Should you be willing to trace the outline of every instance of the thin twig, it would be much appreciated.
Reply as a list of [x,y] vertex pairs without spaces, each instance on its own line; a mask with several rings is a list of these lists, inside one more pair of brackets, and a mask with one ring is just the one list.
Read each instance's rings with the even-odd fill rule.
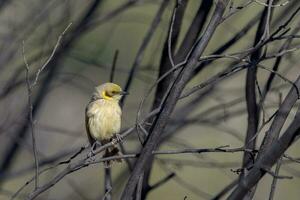
[[[270,192],[269,199],[269,200],[273,200],[275,192],[277,181],[277,177],[274,176],[273,179]],[[275,171],[276,176],[278,176],[281,164],[282,164],[282,157],[278,160]]]
[[70,23],[59,36],[57,41],[52,51],[52,52],[46,61],[38,70],[35,76],[33,83],[30,82],[29,72],[30,68],[29,63],[28,65],[27,59],[25,53],[25,42],[23,41],[22,49],[23,59],[25,64],[26,76],[27,93],[28,97],[29,115],[29,120],[31,131],[32,142],[33,152],[35,164],[35,191],[39,186],[39,164],[37,152],[36,141],[35,129],[34,125],[35,123],[33,117],[33,111],[32,96],[32,92],[35,86],[37,85],[40,74],[46,67],[52,59],[54,56],[59,46],[64,35],[69,28],[72,24],[73,23]]
[[[143,40],[141,45],[138,50],[138,51],[134,60],[134,62],[130,70],[124,89],[126,91],[128,91],[131,85],[133,78],[134,75],[142,60],[146,49],[150,42],[152,37],[153,37],[154,33],[158,26],[161,20],[161,18],[169,2],[169,0],[164,0],[161,4],[161,5],[155,16]],[[121,107],[123,105],[125,100],[125,96],[121,99],[120,103]]]
[[156,155],[163,154],[177,154],[194,153],[199,153],[216,152],[230,153],[239,152],[243,152],[254,153],[257,151],[255,150],[247,149],[243,147],[239,148],[228,149],[229,145],[224,145],[226,146],[222,146],[214,148],[201,148],[199,149],[195,148],[179,150],[165,150],[155,151],[152,153]]
[[276,179],[291,179],[294,177],[290,176],[286,176],[278,175],[278,173],[277,173],[265,168],[261,168],[261,170],[265,171],[267,173],[272,176]]
[[25,45],[23,40],[23,46],[22,50],[24,63],[25,63],[26,77],[27,93],[28,97],[28,103],[29,111],[28,109],[29,120],[31,132],[32,144],[32,148],[34,157],[35,167],[35,183],[34,190],[36,190],[38,188],[39,184],[39,163],[38,159],[36,143],[35,130],[34,125],[33,114],[32,95],[32,91],[33,87],[30,82],[29,77],[29,70],[30,68],[25,55]]
[[164,184],[170,180],[175,176],[176,176],[176,173],[173,172],[171,173],[156,183],[150,186],[149,191],[153,190],[159,187]]
[[288,0],[282,3],[278,4],[270,4],[272,5],[259,1],[261,0],[251,0],[254,2],[260,5],[267,7],[281,7],[286,5],[291,1],[289,0]]
[[110,79],[109,80],[110,82],[114,82],[114,77],[116,65],[119,53],[119,50],[116,50],[114,56],[111,68]]
[[55,54],[57,51],[57,50],[61,43],[61,41],[63,38],[63,37],[70,27],[71,27],[72,23],[69,23],[67,27],[64,30],[59,36],[57,41],[50,55],[45,62],[41,67],[42,68],[39,68],[36,74],[35,79],[32,84],[32,87],[34,87],[37,83],[41,72],[46,68],[49,63],[53,58]]
[[113,188],[112,185],[111,169],[110,167],[104,167],[104,171],[105,175],[104,180],[104,190],[105,194],[103,198],[103,200],[110,200],[112,199],[112,195],[111,192]]

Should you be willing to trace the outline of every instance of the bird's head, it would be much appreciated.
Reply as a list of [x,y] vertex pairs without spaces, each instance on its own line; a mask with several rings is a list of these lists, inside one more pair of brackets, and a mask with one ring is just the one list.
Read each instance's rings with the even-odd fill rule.
[[127,95],[128,93],[122,90],[122,89],[119,85],[112,83],[105,83],[98,86],[96,87],[93,96],[93,100],[100,99],[110,100],[115,101],[119,101],[122,97],[123,95]]

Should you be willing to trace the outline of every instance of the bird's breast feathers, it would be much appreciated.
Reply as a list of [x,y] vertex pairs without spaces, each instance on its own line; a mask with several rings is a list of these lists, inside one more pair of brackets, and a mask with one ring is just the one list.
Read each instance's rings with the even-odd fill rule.
[[101,99],[91,102],[88,106],[86,112],[88,120],[87,122],[88,124],[90,134],[94,139],[98,140],[109,139],[115,135],[116,134],[120,132],[121,122],[121,110],[119,105],[118,102],[103,100],[105,99]]

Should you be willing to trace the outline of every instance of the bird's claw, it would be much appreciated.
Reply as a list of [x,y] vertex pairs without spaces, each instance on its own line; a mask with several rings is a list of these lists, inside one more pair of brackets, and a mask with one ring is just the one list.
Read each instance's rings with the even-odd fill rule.
[[123,140],[123,136],[119,134],[116,134],[116,137],[117,141],[121,143]]
[[95,153],[93,149],[88,153],[88,155],[87,156],[89,160],[93,162],[94,160],[95,162]]
[[99,145],[101,146],[101,144],[99,141],[95,141],[91,147],[91,151],[89,152],[87,156],[88,156],[89,160],[90,158],[92,162],[93,160],[94,162],[96,153],[97,145]]
[[123,136],[119,134],[117,134],[116,133],[115,138],[112,139],[112,144],[115,145],[119,143],[122,143],[123,139]]
[[94,151],[96,149],[97,145],[101,146],[102,145],[99,141],[95,141],[92,146],[91,149]]

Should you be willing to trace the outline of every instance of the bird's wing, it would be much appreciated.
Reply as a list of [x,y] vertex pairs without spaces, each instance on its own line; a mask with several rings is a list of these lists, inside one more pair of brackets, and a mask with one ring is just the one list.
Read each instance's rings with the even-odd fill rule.
[[88,138],[89,141],[91,146],[94,144],[95,140],[91,135],[89,127],[89,115],[88,117],[87,112],[89,105],[86,107],[85,114],[85,119],[86,131]]

